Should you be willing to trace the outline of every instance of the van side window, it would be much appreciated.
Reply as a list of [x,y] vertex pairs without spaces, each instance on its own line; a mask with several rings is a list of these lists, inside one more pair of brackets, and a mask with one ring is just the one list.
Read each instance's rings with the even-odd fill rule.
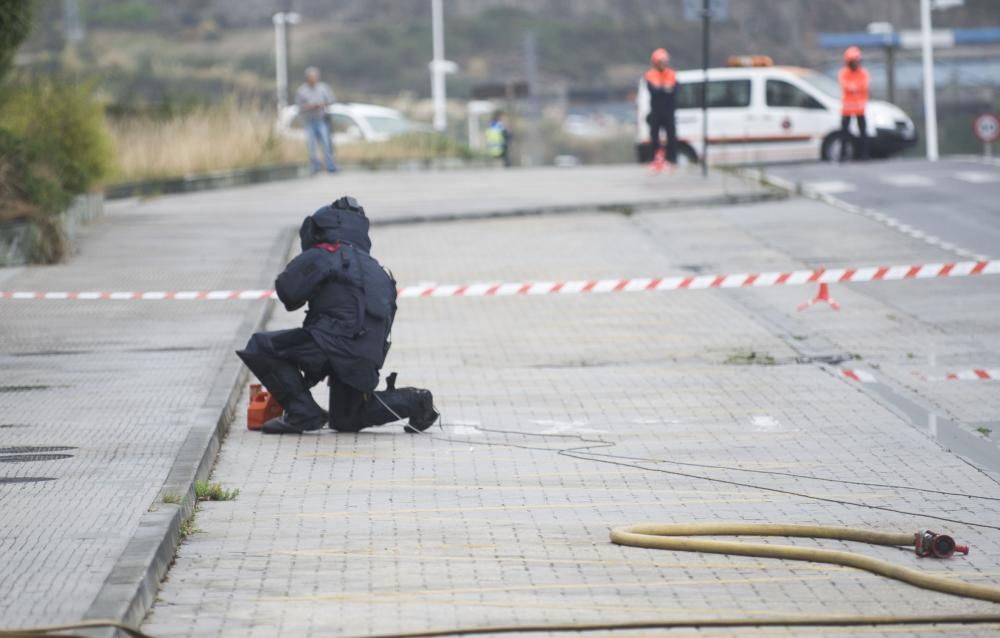
[[[745,107],[750,104],[751,90],[750,79],[745,80],[709,80],[707,91],[707,99],[709,108],[732,108]],[[680,83],[676,98],[678,109],[703,107],[701,97],[703,82]]]
[[823,105],[814,98],[799,88],[785,81],[769,79],[766,83],[766,106],[814,109],[824,109]]
[[359,132],[359,127],[352,117],[343,114],[337,113],[331,115],[332,123],[332,128],[335,133],[354,133]]

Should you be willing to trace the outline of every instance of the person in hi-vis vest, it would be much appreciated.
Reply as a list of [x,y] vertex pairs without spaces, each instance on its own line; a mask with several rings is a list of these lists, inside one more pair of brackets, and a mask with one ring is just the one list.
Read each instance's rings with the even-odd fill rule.
[[[657,48],[651,55],[651,68],[647,70],[644,76],[650,98],[650,111],[647,117],[649,128],[654,167],[659,168],[663,166],[664,160],[672,164],[677,162],[677,148],[675,114],[675,94],[677,86],[676,72],[668,66],[670,56],[665,48]],[[665,130],[667,138],[665,159],[660,142],[660,129]]]
[[870,76],[867,71],[861,67],[862,54],[858,47],[852,46],[845,50],[844,54],[845,66],[838,72],[838,79],[842,92],[841,144],[840,158],[843,162],[846,158],[847,147],[850,142],[849,124],[852,117],[856,118],[859,131],[859,143],[856,148],[858,159],[867,159],[868,151],[867,134],[865,112],[869,97]]
[[492,114],[490,125],[485,134],[487,150],[490,156],[502,160],[505,167],[509,167],[511,163],[509,152],[509,146],[511,135],[509,130],[504,123],[504,111],[498,110]]

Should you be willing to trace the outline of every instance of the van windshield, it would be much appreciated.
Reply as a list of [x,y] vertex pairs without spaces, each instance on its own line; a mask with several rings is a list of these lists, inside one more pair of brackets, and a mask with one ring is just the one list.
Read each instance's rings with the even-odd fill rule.
[[814,71],[806,71],[801,74],[800,78],[814,87],[823,93],[835,99],[841,99],[841,90],[839,85],[836,81],[829,77]]

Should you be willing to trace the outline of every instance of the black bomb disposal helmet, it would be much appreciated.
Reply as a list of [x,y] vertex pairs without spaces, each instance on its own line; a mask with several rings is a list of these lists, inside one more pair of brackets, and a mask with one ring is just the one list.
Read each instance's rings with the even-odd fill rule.
[[369,235],[369,221],[363,208],[354,197],[343,196],[332,203],[319,209],[303,221],[299,234],[303,251],[322,243],[334,244],[341,242],[351,245],[365,252],[370,252],[371,242]]

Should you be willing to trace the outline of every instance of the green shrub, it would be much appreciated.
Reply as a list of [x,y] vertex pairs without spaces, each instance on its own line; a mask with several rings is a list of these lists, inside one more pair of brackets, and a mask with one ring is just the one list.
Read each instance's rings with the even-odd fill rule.
[[0,79],[6,74],[10,67],[15,53],[18,46],[28,34],[31,28],[32,11],[31,0],[0,0]]
[[[112,148],[101,105],[94,100],[90,86],[36,79],[11,87],[0,101],[0,130],[6,130],[21,140],[32,156],[45,160],[49,169],[65,191],[75,194],[94,188],[110,171],[113,164]],[[44,209],[47,202],[33,201]]]
[[50,81],[35,81],[4,87],[0,94],[0,220],[31,219],[34,235],[32,261],[42,263],[56,262],[64,256],[66,245],[55,214],[62,212],[76,195],[94,188],[112,167],[111,144],[100,105],[93,100],[89,88],[71,84],[57,85]]

